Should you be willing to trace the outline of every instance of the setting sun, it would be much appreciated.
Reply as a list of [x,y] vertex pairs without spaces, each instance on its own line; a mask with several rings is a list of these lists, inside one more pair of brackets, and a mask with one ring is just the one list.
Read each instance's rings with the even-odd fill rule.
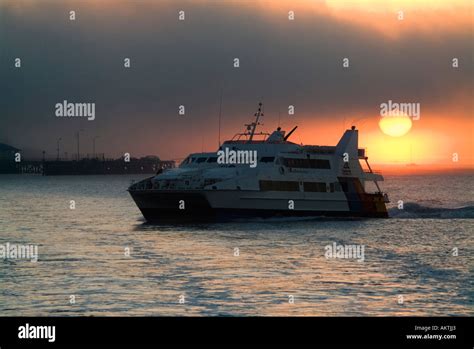
[[395,137],[400,137],[408,133],[412,127],[412,123],[411,118],[405,115],[399,116],[386,116],[381,118],[379,122],[379,126],[383,133],[390,136]]

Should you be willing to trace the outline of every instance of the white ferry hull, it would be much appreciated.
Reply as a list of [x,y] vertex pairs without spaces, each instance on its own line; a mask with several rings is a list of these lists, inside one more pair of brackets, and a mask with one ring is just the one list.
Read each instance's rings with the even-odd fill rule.
[[388,217],[382,195],[370,194],[365,194],[349,201],[342,192],[338,199],[325,199],[322,194],[320,198],[310,196],[300,192],[292,193],[267,193],[255,191],[235,191],[189,190],[183,191],[165,190],[138,190],[130,192],[139,209],[148,221],[161,221],[181,219],[186,220],[226,220],[241,217],[323,216],[332,217]]

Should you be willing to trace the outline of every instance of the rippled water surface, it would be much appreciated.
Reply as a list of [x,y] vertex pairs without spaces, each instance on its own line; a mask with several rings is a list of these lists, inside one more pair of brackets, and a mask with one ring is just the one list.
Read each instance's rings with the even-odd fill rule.
[[[285,315],[327,315],[344,316],[384,315],[473,315],[474,219],[474,179],[473,175],[387,176],[384,188],[391,196],[390,219],[329,220],[325,219],[271,219],[188,226],[147,225],[125,189],[136,176],[53,177],[2,175],[0,179],[0,243],[39,244],[39,260],[35,263],[28,260],[0,259],[0,310],[2,315]],[[331,243],[364,245],[364,261],[325,258],[325,246]],[[404,200],[404,210],[396,208],[397,200]],[[70,199],[76,202],[76,210],[70,210]],[[70,303],[71,295],[75,295],[75,304]],[[453,248],[458,248],[458,256],[454,256]],[[179,304],[180,296],[184,296],[184,304]]]

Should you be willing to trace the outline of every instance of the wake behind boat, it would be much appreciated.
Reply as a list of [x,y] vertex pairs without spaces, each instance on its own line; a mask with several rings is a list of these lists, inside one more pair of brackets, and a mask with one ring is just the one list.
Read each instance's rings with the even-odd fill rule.
[[[147,221],[158,221],[172,219],[200,220],[205,219],[227,220],[238,217],[311,216],[361,217],[388,217],[386,206],[389,197],[381,191],[378,182],[383,180],[382,176],[373,172],[365,155],[365,149],[358,149],[358,131],[354,126],[345,131],[337,146],[298,145],[288,140],[296,126],[288,134],[279,128],[270,134],[256,131],[260,119],[263,115],[260,102],[255,121],[246,125],[245,132],[236,134],[231,140],[224,141],[216,152],[190,154],[177,168],[167,169],[153,177],[147,178],[130,186],[128,190]],[[374,182],[376,190],[372,193],[366,191],[366,182]],[[366,163],[367,171],[361,166],[362,160]]]

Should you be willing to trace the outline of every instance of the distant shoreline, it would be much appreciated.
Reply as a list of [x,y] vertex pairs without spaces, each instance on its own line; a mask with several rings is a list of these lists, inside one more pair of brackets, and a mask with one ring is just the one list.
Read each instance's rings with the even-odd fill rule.
[[474,167],[472,168],[465,167],[461,168],[443,167],[435,167],[431,165],[395,165],[377,164],[373,164],[372,167],[375,171],[380,171],[384,175],[395,175],[399,174],[408,175],[424,175],[447,174],[469,174],[474,175]]

